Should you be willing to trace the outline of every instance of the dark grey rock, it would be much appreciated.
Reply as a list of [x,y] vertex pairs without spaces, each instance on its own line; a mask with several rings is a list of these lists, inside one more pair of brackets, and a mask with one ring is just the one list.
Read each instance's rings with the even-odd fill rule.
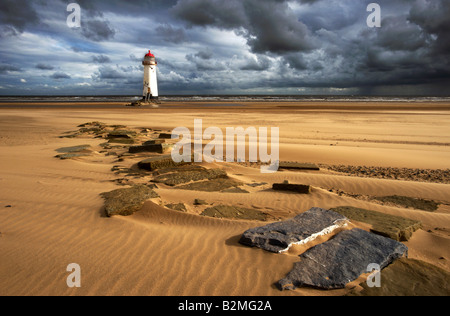
[[186,206],[182,203],[171,203],[164,206],[166,207],[173,210],[183,212],[187,212]]
[[153,139],[155,140],[150,140],[143,143],[143,146],[152,145],[164,144],[165,143],[165,139]]
[[273,190],[280,191],[288,191],[297,193],[302,194],[309,194],[311,189],[309,185],[294,184],[284,183],[275,183],[272,188]]
[[124,130],[116,130],[108,133],[107,138],[112,139],[123,138],[127,139],[131,139],[137,135],[138,134],[134,131]]
[[56,155],[55,157],[63,160],[81,157],[90,156],[93,152],[90,145],[78,145],[80,146],[66,147],[55,150],[61,154]]
[[106,215],[110,217],[115,215],[128,216],[140,210],[145,202],[150,199],[159,197],[158,194],[148,187],[144,185],[136,185],[130,188],[118,189],[110,192],[102,193],[101,195],[105,200],[105,207]]
[[296,288],[305,286],[323,289],[336,289],[343,288],[349,283],[355,280],[361,275],[368,272],[367,269],[370,264],[378,264],[382,270],[397,259],[407,255],[408,248],[403,244],[388,238],[384,237],[359,229],[354,229],[339,233],[336,237],[322,244],[317,245],[301,255],[301,261],[294,264],[294,268],[284,279],[280,280],[277,284],[280,290],[292,290]]
[[259,183],[250,183],[245,185],[248,186],[255,188],[261,186],[263,186],[267,184],[266,182],[263,182]]
[[79,153],[69,153],[56,155],[55,157],[60,159],[63,160],[76,158],[90,156],[91,154],[90,152],[86,153],[81,152]]
[[304,170],[320,170],[320,168],[316,165],[311,163],[307,163],[289,162],[280,162],[279,167],[281,169],[285,169]]
[[298,215],[292,219],[285,221],[274,223],[261,227],[253,228],[246,231],[242,236],[239,242],[242,244],[254,247],[258,247],[268,251],[277,253],[286,251],[294,244],[306,243],[314,239],[318,236],[330,233],[335,229],[346,224],[347,218],[335,212],[319,208],[312,208],[306,212]]
[[169,144],[162,143],[160,144],[150,144],[139,146],[133,146],[129,148],[129,153],[139,153],[146,152],[157,153],[161,153],[161,154],[173,147],[173,145]]
[[171,155],[164,155],[166,156],[155,157],[147,159],[144,160],[138,163],[138,168],[150,171],[154,171],[158,169],[171,168],[187,164],[192,164],[190,163],[183,162],[179,163],[174,162]]
[[119,144],[130,145],[135,144],[135,140],[132,138],[109,138],[108,144]]
[[55,150],[59,153],[76,153],[85,151],[90,149],[92,147],[89,145],[78,145],[80,146],[66,147],[65,147],[57,149]]
[[194,205],[208,205],[208,203],[204,200],[199,199],[195,199],[194,201]]
[[166,133],[160,133],[159,138],[162,139],[172,139],[172,134]]

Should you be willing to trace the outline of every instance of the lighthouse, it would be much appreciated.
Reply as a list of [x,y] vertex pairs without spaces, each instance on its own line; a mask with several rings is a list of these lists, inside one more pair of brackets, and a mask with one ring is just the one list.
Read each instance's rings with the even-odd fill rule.
[[143,92],[143,100],[149,102],[154,102],[154,101],[158,102],[158,92],[157,79],[157,75],[156,71],[157,63],[155,56],[150,51],[146,54],[142,63],[144,66]]

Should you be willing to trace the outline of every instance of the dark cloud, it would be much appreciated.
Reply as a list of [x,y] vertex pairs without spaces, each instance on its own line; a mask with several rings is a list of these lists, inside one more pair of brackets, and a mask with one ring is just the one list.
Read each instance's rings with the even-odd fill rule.
[[126,75],[118,70],[113,68],[113,67],[108,66],[104,66],[99,68],[98,72],[97,72],[92,76],[94,80],[98,81],[107,80],[113,80],[122,79],[126,78]]
[[396,51],[415,51],[421,48],[428,46],[432,40],[429,34],[426,33],[421,27],[416,24],[408,22],[406,14],[401,16],[394,16],[383,19],[383,27],[377,33],[377,39],[375,44],[387,50]]
[[40,20],[36,11],[33,7],[31,1],[23,0],[2,0],[0,3],[0,23],[5,26],[5,31],[9,31],[10,35],[16,35],[17,32],[22,33],[27,27],[32,26],[38,24]]
[[173,14],[179,18],[185,21],[192,26],[210,26],[222,29],[229,29],[234,30],[240,35],[246,38],[248,45],[252,48],[252,52],[261,53],[269,52],[279,54],[296,51],[311,51],[315,46],[314,42],[307,28],[289,8],[287,1],[277,0],[229,0],[225,1],[217,0],[180,0],[172,10]]
[[218,60],[212,59],[212,53],[207,51],[201,51],[195,54],[189,54],[185,56],[186,60],[190,63],[194,64],[195,65],[195,69],[199,71],[221,71],[226,69],[226,66],[222,61]]
[[111,61],[111,60],[108,56],[104,55],[94,55],[96,56],[92,56],[92,58],[93,62],[101,64],[108,63],[112,62]]
[[175,44],[179,44],[187,41],[187,38],[184,29],[180,28],[176,28],[171,25],[166,23],[157,27],[155,31],[156,31],[157,35],[165,41],[170,42]]
[[35,67],[36,69],[45,70],[53,70],[54,68],[53,66],[48,64],[42,63],[38,63]]
[[301,54],[296,53],[292,53],[284,56],[284,62],[291,68],[297,70],[304,70],[308,69],[308,67],[307,63],[304,59],[303,55]]
[[422,28],[422,30],[428,34],[435,36],[435,39],[432,45],[433,51],[438,54],[450,56],[450,4],[448,0],[415,0],[408,17],[409,21],[417,25]]
[[0,64],[0,74],[7,74],[11,72],[20,72],[21,70],[21,69],[13,65],[7,64]]
[[68,74],[61,72],[55,72],[54,74],[50,76],[53,79],[59,80],[62,79],[71,79],[71,75],[70,77]]
[[249,71],[261,71],[268,70],[271,64],[269,58],[263,55],[261,55],[254,59],[253,58],[248,60],[244,65],[239,68],[240,70]]
[[205,50],[200,51],[194,55],[197,57],[201,59],[208,60],[212,58],[213,57],[213,53],[210,48],[206,48]]
[[95,20],[88,20],[87,22],[83,21],[81,27],[81,31],[82,35],[91,40],[98,42],[113,39],[116,32],[110,25],[109,21]]

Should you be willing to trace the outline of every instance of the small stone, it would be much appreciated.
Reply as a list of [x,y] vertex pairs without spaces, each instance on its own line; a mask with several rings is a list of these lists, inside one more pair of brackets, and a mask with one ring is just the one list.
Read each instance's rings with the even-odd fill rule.
[[311,189],[309,185],[294,184],[284,183],[275,183],[272,188],[276,191],[288,191],[297,193],[302,194],[309,194]]
[[311,163],[307,163],[289,162],[280,162],[279,167],[281,169],[285,169],[304,170],[320,170],[320,168],[316,165]]
[[194,205],[208,205],[208,203],[204,200],[199,199],[195,199],[194,201]]
[[165,139],[153,139],[155,140],[150,140],[143,143],[143,146],[152,145],[156,145],[163,144],[165,143]]
[[[172,134],[166,133],[160,133],[159,138],[162,139],[172,139]],[[178,135],[173,135],[176,136]]]
[[166,207],[173,210],[183,212],[187,212],[187,210],[184,204],[182,203],[177,203],[179,204],[173,203],[172,204],[168,204],[164,206]]

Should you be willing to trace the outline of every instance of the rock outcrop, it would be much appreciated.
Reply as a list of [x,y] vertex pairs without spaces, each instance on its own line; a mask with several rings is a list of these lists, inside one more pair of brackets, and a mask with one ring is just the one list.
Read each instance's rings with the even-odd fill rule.
[[81,157],[90,156],[93,152],[90,145],[81,145],[77,146],[60,148],[56,150],[59,154],[54,157],[59,158],[63,160]]
[[345,216],[351,220],[371,224],[371,232],[399,241],[408,241],[411,237],[413,233],[422,227],[421,223],[417,221],[401,217],[363,209],[347,206],[343,206],[330,209]]
[[105,211],[107,216],[109,217],[118,215],[123,216],[128,216],[140,210],[145,202],[150,199],[159,197],[157,193],[148,187],[144,185],[136,185],[130,188],[118,189],[110,192],[102,193],[101,195],[105,200]]
[[218,218],[238,219],[247,220],[253,220],[266,221],[269,216],[265,213],[258,210],[238,207],[234,206],[222,205],[211,207],[204,210],[204,212],[200,215]]

